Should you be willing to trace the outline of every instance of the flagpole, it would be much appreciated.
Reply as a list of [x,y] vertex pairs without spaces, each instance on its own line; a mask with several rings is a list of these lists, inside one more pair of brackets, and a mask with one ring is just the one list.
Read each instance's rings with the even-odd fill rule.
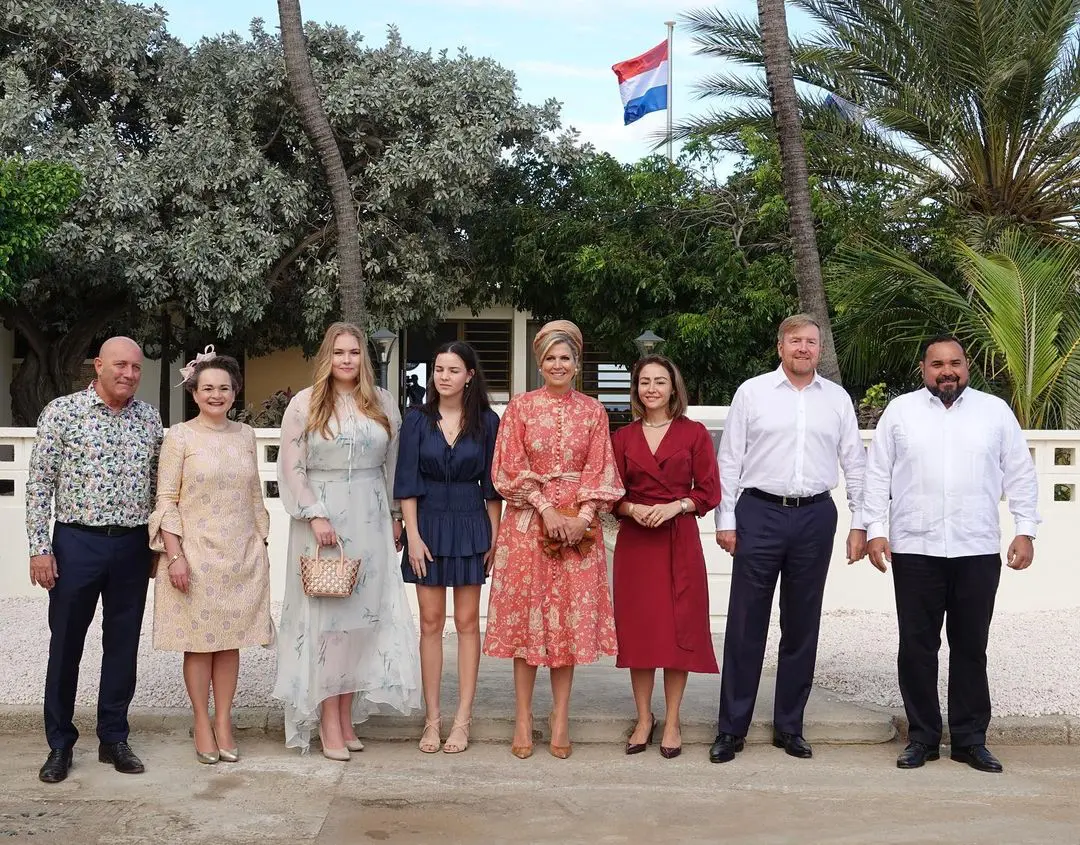
[[667,33],[668,80],[667,103],[667,148],[669,164],[673,163],[672,129],[673,119],[673,32],[676,21],[666,21]]

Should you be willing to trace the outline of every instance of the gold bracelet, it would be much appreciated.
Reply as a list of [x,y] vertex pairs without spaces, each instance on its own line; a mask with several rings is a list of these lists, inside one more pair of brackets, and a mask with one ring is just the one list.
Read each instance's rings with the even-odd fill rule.
[[627,515],[632,517],[634,511],[635,503],[628,503],[627,508]]
[[181,551],[175,555],[170,558],[167,564],[167,569],[171,567],[178,559],[184,556],[184,553]]

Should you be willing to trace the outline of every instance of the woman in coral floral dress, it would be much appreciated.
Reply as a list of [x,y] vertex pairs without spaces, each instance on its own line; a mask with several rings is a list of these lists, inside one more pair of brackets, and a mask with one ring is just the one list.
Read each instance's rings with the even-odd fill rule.
[[[503,495],[507,506],[496,543],[484,651],[489,656],[514,658],[516,721],[512,752],[522,759],[532,754],[532,697],[538,665],[550,668],[553,704],[550,752],[561,759],[570,756],[569,707],[574,667],[616,652],[616,639],[607,576],[606,553],[596,515],[609,509],[624,493],[615,465],[606,412],[599,402],[572,389],[581,360],[582,336],[575,324],[558,320],[544,326],[534,340],[533,349],[544,379],[545,387],[512,398],[504,413],[496,442],[492,473],[495,488]],[[591,524],[595,542],[583,554],[577,549]],[[553,557],[544,551],[545,538],[560,545]]]

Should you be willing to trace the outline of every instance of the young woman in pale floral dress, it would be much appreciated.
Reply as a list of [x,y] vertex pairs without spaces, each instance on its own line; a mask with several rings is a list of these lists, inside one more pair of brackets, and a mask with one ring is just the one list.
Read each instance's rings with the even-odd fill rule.
[[[184,386],[193,396],[200,413],[190,421],[170,428],[161,449],[157,489],[157,504],[149,523],[151,548],[163,553],[159,558],[154,601],[154,648],[184,652],[183,675],[194,713],[194,740],[196,757],[201,763],[236,762],[240,756],[232,732],[231,710],[238,679],[239,648],[270,644],[272,637],[268,560],[266,546],[269,524],[258,473],[254,430],[227,417],[241,384],[240,366],[232,357],[214,356],[186,368]],[[212,687],[215,707],[213,723],[208,710],[208,698]]]
[[[406,714],[419,710],[419,667],[415,644],[417,636],[398,562],[402,526],[397,505],[392,498],[400,416],[390,393],[377,387],[361,329],[346,323],[336,323],[328,329],[315,360],[315,383],[293,397],[283,419],[277,469],[281,500],[290,517],[285,594],[277,643],[277,675],[273,695],[284,702],[287,746],[307,751],[313,730],[318,726],[324,757],[343,761],[364,748],[353,727],[373,713],[392,710]],[[299,569],[301,555],[313,556],[320,545],[326,554],[336,555],[339,540],[347,557],[361,559],[359,580],[351,596],[310,598],[303,591]]]

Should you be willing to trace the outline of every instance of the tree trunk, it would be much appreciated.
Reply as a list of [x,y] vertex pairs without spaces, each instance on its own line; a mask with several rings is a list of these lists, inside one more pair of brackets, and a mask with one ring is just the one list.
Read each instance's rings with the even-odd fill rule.
[[796,280],[801,311],[811,315],[820,323],[822,347],[818,371],[827,378],[841,384],[841,377],[832,334],[811,207],[811,200],[806,155],[801,129],[801,119],[794,81],[785,6],[785,0],[758,0],[758,12],[761,29],[767,81],[779,143],[783,180],[783,191],[789,211],[789,223],[794,252]]
[[29,348],[11,383],[12,411],[14,424],[18,426],[34,426],[43,407],[57,397],[86,386],[74,383],[86,359],[91,343],[124,309],[121,303],[111,303],[89,310],[65,333],[51,334],[41,327],[30,312],[20,305],[4,304],[0,309],[6,324],[26,338]]
[[159,401],[158,406],[164,425],[168,428],[171,418],[171,395],[172,389],[170,367],[172,360],[172,350],[171,346],[172,332],[171,317],[166,307],[161,319],[160,348]]
[[278,0],[281,35],[289,87],[300,113],[305,133],[318,154],[331,196],[337,232],[337,251],[341,307],[343,318],[366,329],[365,283],[359,246],[357,211],[341,154],[319,95],[310,65],[299,0]]

